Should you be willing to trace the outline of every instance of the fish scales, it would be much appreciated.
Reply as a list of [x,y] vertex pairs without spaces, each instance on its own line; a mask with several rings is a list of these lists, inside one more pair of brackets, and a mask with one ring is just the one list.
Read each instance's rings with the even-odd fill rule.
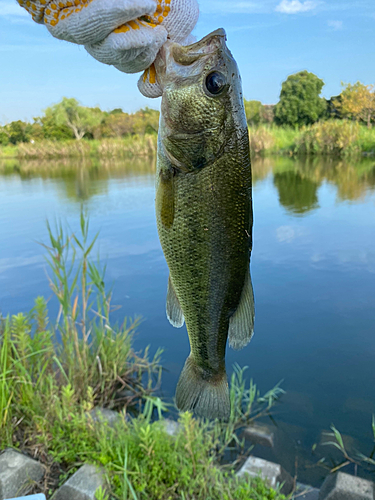
[[[177,406],[182,410],[193,410],[199,416],[228,418],[230,409],[225,363],[225,353],[228,334],[233,328],[233,347],[243,347],[252,337],[254,307],[249,270],[249,263],[252,244],[252,187],[248,132],[243,108],[240,81],[236,64],[226,46],[224,30],[219,30],[196,44],[181,48],[183,56],[197,58],[191,64],[181,63],[181,54],[176,53],[176,43],[167,47],[157,67],[158,80],[162,82],[163,96],[158,152],[156,212],[159,237],[170,272],[167,303],[170,308],[170,321],[177,327],[185,320],[192,350],[181,375],[176,394]],[[226,89],[217,95],[201,91],[211,78],[225,78]]]

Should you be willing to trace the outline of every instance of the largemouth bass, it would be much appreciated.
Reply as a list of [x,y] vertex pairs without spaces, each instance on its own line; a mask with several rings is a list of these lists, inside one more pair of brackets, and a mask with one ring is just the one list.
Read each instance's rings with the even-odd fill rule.
[[226,45],[225,30],[218,30],[189,47],[167,42],[155,64],[157,77],[163,91],[158,145],[156,211],[158,231],[162,247],[170,272],[167,295],[167,316],[174,327],[182,327],[185,320],[190,342],[191,352],[182,371],[176,390],[176,405],[182,411],[191,410],[201,417],[228,419],[230,415],[230,399],[225,364],[225,353],[228,336],[230,346],[239,350],[249,342],[253,334],[254,302],[249,266],[252,243],[252,186],[248,130],[244,111],[240,76],[236,63]]

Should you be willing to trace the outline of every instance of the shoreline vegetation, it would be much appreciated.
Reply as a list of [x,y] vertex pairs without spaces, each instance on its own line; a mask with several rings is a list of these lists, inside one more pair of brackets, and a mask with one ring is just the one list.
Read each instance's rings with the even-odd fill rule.
[[[89,220],[81,213],[80,235],[69,233],[58,224],[53,231],[48,224],[49,242],[45,245],[51,289],[59,305],[57,319],[48,318],[47,301],[42,297],[36,298],[34,308],[29,312],[0,318],[0,452],[8,447],[17,449],[38,460],[46,467],[46,475],[40,483],[34,485],[33,493],[44,492],[49,499],[56,489],[84,463],[93,464],[103,468],[109,489],[97,498],[131,500],[146,498],[164,500],[190,499],[237,500],[285,500],[285,496],[269,487],[259,478],[237,478],[234,471],[240,462],[224,466],[222,459],[228,450],[243,456],[250,453],[238,437],[238,431],[255,419],[267,415],[282,392],[278,385],[262,396],[252,381],[245,385],[244,370],[236,366],[232,375],[230,392],[232,410],[229,423],[209,422],[193,419],[190,413],[180,414],[179,429],[175,437],[169,436],[163,424],[164,414],[174,406],[156,396],[161,377],[160,350],[150,359],[147,348],[143,353],[136,353],[132,347],[132,336],[140,320],[125,320],[118,326],[111,324],[111,294],[107,292],[104,283],[104,268],[90,258],[98,235],[89,240]],[[118,410],[118,423],[111,426],[90,417],[90,410],[103,407]]]
[[[360,82],[353,84],[342,84],[343,88],[340,94],[327,99],[320,96],[325,82],[312,73],[302,71],[288,77],[282,84],[279,101],[276,105],[266,105],[254,100],[243,100],[250,139],[252,155],[270,155],[307,156],[314,155],[342,157],[363,155],[368,157],[375,154],[375,85],[365,85]],[[98,107],[92,108],[82,106],[76,99],[63,97],[61,101],[45,109],[42,116],[34,118],[32,124],[18,120],[0,126],[0,158],[35,159],[104,157],[113,158],[145,156],[155,156],[157,151],[157,136],[159,124],[159,111],[147,107],[132,114],[126,113],[120,108],[105,112]]]
[[[341,157],[375,156],[375,128],[371,129],[357,123],[346,121],[331,121],[321,122],[298,129],[279,127],[275,125],[263,125],[249,128],[251,152],[253,156],[268,156],[272,155],[295,156],[324,156]],[[134,135],[122,138],[106,138],[89,140],[83,139],[79,141],[73,139],[61,141],[46,140],[24,143],[0,145],[0,159],[16,159],[21,160],[75,158],[101,158],[105,159],[118,158],[155,157],[157,152],[157,134]]]

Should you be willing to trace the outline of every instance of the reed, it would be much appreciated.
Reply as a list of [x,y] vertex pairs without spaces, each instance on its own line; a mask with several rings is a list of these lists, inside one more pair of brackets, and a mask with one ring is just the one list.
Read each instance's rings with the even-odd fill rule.
[[315,155],[340,157],[351,156],[357,156],[362,154],[375,155],[375,128],[371,129],[348,120],[329,120],[320,122],[301,128],[302,129],[262,125],[256,128],[249,129],[251,149],[253,155],[276,154],[293,156],[298,155],[306,155],[311,156]]
[[37,297],[33,310],[28,313],[21,313],[0,320],[0,441],[2,445],[12,445],[14,436],[23,435],[26,430],[31,434],[37,433],[40,421],[50,411],[48,418],[53,416],[55,402],[61,398],[64,391],[71,390],[77,403],[117,407],[137,403],[142,405],[142,398],[150,394],[160,381],[161,369],[159,362],[160,350],[149,362],[147,349],[142,355],[136,354],[131,346],[132,335],[139,323],[139,317],[132,320],[125,318],[121,326],[115,327],[110,323],[111,303],[111,294],[104,290],[105,269],[92,261],[91,256],[96,239],[88,240],[89,223],[87,218],[81,215],[81,235],[69,234],[59,224],[54,232],[48,224],[49,244],[45,245],[50,272],[50,285],[60,307],[55,321],[49,321],[47,303],[43,297]]
[[118,157],[151,156],[156,155],[157,143],[157,137],[154,133],[144,135],[136,135],[123,138],[119,138],[95,140],[83,140],[53,141],[45,140],[32,143],[20,143],[16,146],[0,146],[0,158],[36,159],[77,158],[100,157],[109,158]]
[[342,156],[358,154],[362,151],[358,140],[359,138],[360,125],[356,122],[350,122],[345,120],[341,121],[333,121],[319,122],[309,127],[303,128],[300,135],[296,140],[296,152],[300,154],[314,154]]
[[[357,123],[344,120],[329,120],[319,122],[313,125],[299,129],[269,125],[263,125],[249,128],[249,134],[251,151],[253,155],[277,154],[288,155],[327,155],[340,157],[360,154],[375,155],[375,128],[370,129]],[[155,157],[157,150],[157,138],[156,134],[128,136],[124,138],[112,138],[97,140],[42,141],[31,143],[20,143],[16,145],[0,146],[0,158],[10,158],[34,160],[63,159],[78,158],[83,161],[92,158],[113,159],[118,158]]]

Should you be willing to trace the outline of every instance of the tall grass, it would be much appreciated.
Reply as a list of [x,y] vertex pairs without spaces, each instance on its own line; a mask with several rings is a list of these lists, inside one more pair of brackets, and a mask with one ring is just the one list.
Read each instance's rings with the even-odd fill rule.
[[358,146],[362,152],[367,153],[369,153],[373,155],[375,154],[375,127],[368,129],[367,127],[361,126],[359,129],[358,140],[357,138]]
[[[331,120],[319,122],[310,126],[299,129],[265,125],[249,128],[251,150],[253,155],[270,154],[280,154],[293,155],[297,154],[346,156],[360,153],[375,154],[375,128],[371,129],[345,120]],[[16,145],[0,146],[0,158],[36,159],[79,158],[84,159],[97,157],[105,159],[121,158],[141,156],[155,156],[157,149],[157,136],[153,134],[141,136],[138,135],[117,139],[55,141],[43,141],[32,143],[20,143]]]
[[294,152],[296,141],[300,134],[298,129],[265,125],[262,125],[258,127],[249,129],[250,142],[251,152],[254,154],[260,154],[264,153],[271,154],[293,154]]
[[50,411],[54,414],[55,408],[65,391],[72,391],[77,403],[115,407],[132,403],[151,393],[153,385],[160,380],[161,370],[159,363],[160,351],[148,362],[147,352],[138,356],[131,347],[131,337],[140,320],[124,320],[121,326],[115,327],[110,323],[111,303],[111,294],[105,291],[104,282],[105,270],[89,258],[97,238],[88,241],[89,222],[82,214],[80,236],[66,233],[59,224],[54,233],[48,224],[49,244],[44,245],[47,251],[50,270],[50,284],[59,305],[57,317],[53,322],[48,317],[47,303],[43,297],[37,297],[33,311],[27,314],[21,313],[0,320],[0,443],[9,445],[26,431],[32,434],[37,432],[40,420]]
[[0,157],[6,158],[33,159],[70,158],[84,158],[92,156],[97,156],[106,158],[119,157],[146,156],[151,156],[156,154],[157,144],[157,138],[155,134],[140,136],[131,136],[120,139],[85,140],[51,141],[45,140],[32,143],[20,143],[15,146],[0,146]]
[[318,155],[342,157],[354,155],[359,155],[362,153],[375,154],[375,128],[371,129],[360,125],[356,122],[352,122],[345,120],[330,120],[316,123],[310,126],[304,127],[297,129],[263,125],[249,130],[251,149],[253,154],[275,154],[298,155]]
[[330,440],[323,443],[324,446],[329,446],[339,450],[343,458],[340,462],[329,466],[325,456],[320,461],[320,463],[327,468],[329,468],[331,472],[335,472],[349,465],[354,465],[356,470],[360,468],[375,475],[375,415],[372,415],[371,427],[373,438],[373,444],[371,452],[365,454],[355,448],[349,451],[345,445],[345,440],[337,428],[332,423],[330,433],[324,433],[326,437]]
[[350,122],[345,120],[341,121],[332,121],[320,122],[309,127],[303,128],[300,135],[296,140],[296,152],[301,154],[316,154],[342,156],[356,154],[361,152],[358,140],[360,127],[357,122]]

